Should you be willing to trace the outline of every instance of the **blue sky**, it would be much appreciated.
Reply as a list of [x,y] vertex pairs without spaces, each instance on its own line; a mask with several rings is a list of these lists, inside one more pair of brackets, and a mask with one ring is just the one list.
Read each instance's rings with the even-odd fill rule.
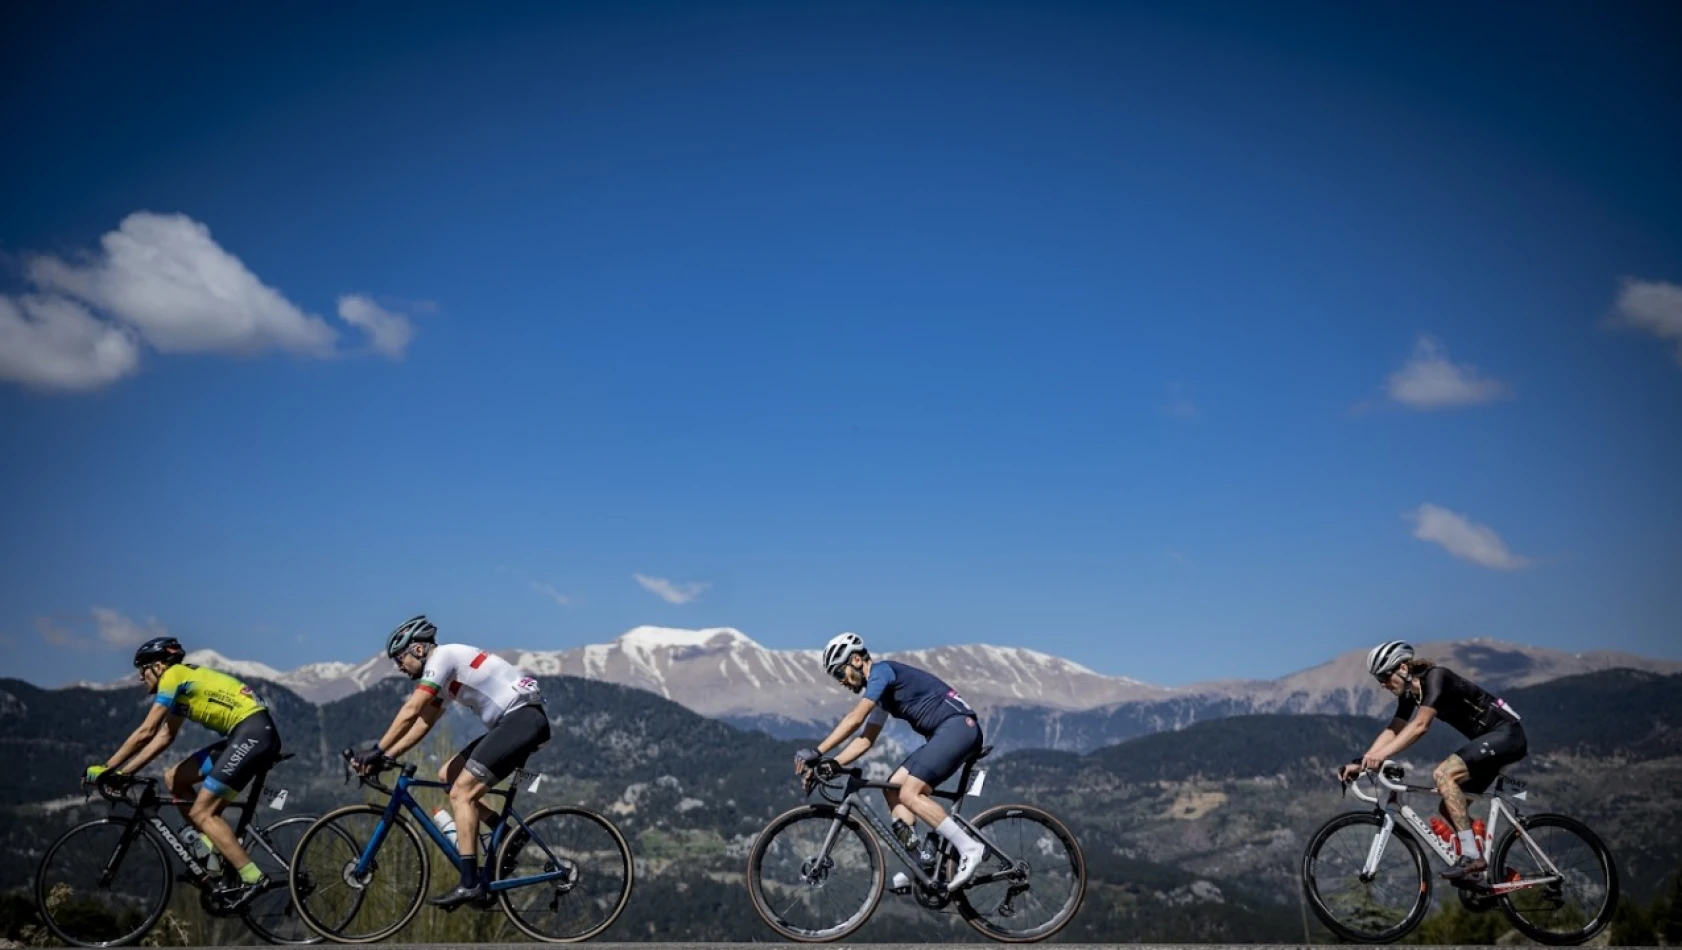
[[269,10],[8,9],[0,38],[0,94],[12,133],[0,201],[0,489],[8,501],[0,543],[0,634],[17,649],[11,674],[47,684],[124,673],[129,642],[152,629],[274,666],[369,656],[396,622],[420,610],[471,643],[548,649],[604,641],[636,624],[734,625],[770,647],[814,646],[844,628],[890,648],[976,641],[1029,646],[1158,683],[1281,674],[1378,639],[1486,636],[1574,650],[1603,646],[1682,658],[1682,136],[1682,15],[1673,4],[1389,9],[1233,4],[1139,6],[563,5]]

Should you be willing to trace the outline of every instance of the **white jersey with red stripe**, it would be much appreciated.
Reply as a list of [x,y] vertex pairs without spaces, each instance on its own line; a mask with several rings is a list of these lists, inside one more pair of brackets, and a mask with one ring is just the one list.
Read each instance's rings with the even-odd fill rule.
[[475,712],[487,727],[493,727],[510,711],[525,705],[540,704],[542,700],[537,681],[506,660],[475,647],[462,644],[440,644],[433,649],[427,659],[418,687],[440,697],[456,700]]

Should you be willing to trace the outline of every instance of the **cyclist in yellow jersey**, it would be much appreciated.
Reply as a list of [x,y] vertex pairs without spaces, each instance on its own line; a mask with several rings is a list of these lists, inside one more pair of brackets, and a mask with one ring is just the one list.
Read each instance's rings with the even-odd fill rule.
[[[269,882],[239,843],[220,812],[282,751],[279,735],[265,705],[240,680],[221,672],[184,663],[185,650],[174,637],[159,637],[140,645],[133,661],[145,686],[156,698],[143,722],[105,763],[88,767],[83,780],[95,783],[145,768],[175,741],[182,723],[189,719],[225,737],[166,770],[165,783],[179,801],[182,814],[201,835],[204,845],[222,854],[239,874],[241,885],[218,892],[228,909],[236,909],[271,887],[285,882]],[[202,777],[204,787],[194,794],[194,787]]]

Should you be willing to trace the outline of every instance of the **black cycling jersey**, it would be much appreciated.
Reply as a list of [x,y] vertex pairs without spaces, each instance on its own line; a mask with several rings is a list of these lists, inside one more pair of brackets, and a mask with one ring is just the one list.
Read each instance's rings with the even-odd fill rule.
[[1430,668],[1420,678],[1420,698],[1415,699],[1410,686],[1400,697],[1395,715],[1397,719],[1410,720],[1419,707],[1435,709],[1437,718],[1454,728],[1468,738],[1476,738],[1501,727],[1519,721],[1519,715],[1504,702],[1453,671],[1439,666]]

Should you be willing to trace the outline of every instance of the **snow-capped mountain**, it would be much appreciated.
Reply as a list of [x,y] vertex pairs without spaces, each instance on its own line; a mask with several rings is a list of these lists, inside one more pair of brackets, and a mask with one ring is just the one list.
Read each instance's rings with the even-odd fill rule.
[[[1352,650],[1316,667],[1273,680],[1217,681],[1176,688],[1155,686],[1124,677],[1103,675],[1074,662],[1025,648],[967,645],[877,654],[925,668],[956,686],[985,716],[1012,707],[1037,707],[1054,718],[1084,711],[1150,707],[1153,718],[1171,714],[1194,722],[1205,707],[1254,712],[1345,713],[1376,715],[1395,703],[1366,676],[1363,649]],[[770,650],[734,628],[682,629],[640,625],[609,642],[556,651],[497,650],[498,654],[534,674],[578,676],[653,691],[706,716],[801,723],[835,720],[854,700],[822,672],[819,650]],[[1577,654],[1482,639],[1420,644],[1420,655],[1434,657],[1491,689],[1509,689],[1618,666],[1666,674],[1682,672],[1682,663],[1606,651]],[[248,678],[277,682],[316,704],[335,700],[400,673],[382,653],[360,663],[318,662],[283,673],[261,663],[233,660],[209,649],[189,653],[188,660]],[[133,686],[132,676],[105,686]]]

